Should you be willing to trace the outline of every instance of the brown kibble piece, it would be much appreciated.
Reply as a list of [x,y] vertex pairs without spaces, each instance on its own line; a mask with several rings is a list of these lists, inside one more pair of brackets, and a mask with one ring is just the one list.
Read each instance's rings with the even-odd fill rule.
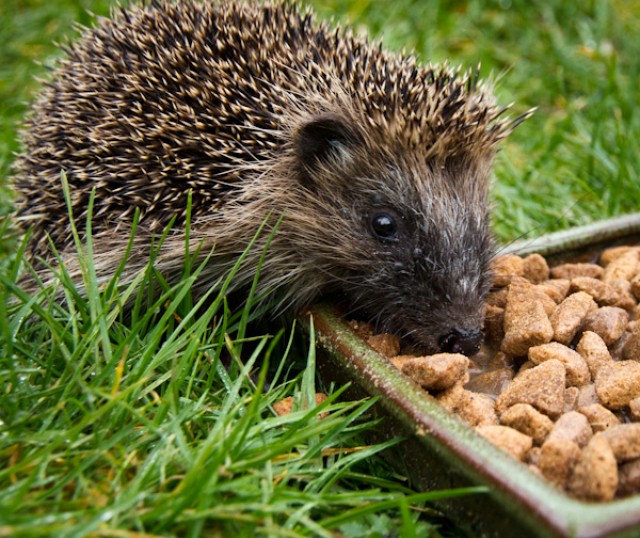
[[590,371],[592,378],[595,379],[598,372],[602,366],[612,363],[612,358],[606,344],[600,336],[594,332],[590,331],[585,331],[582,336],[576,348],[577,352],[583,357]]
[[621,463],[640,457],[640,423],[626,423],[613,426],[600,434],[607,440],[617,461]]
[[554,331],[554,339],[558,342],[568,345],[573,339],[582,325],[588,314],[596,309],[597,305],[591,296],[584,292],[578,292],[570,295],[560,303],[550,317],[550,321]]
[[538,285],[538,288],[542,290],[545,293],[557,304],[561,303],[566,298],[570,288],[570,281],[566,279],[552,279]]
[[615,414],[600,404],[595,403],[577,408],[577,411],[585,416],[589,422],[594,433],[597,433],[603,431],[613,426],[620,424],[620,421]]
[[623,246],[613,247],[605,249],[601,254],[599,261],[601,265],[605,267],[618,258],[623,255],[631,251],[640,251],[640,247],[634,246],[630,246],[627,245]]
[[294,398],[290,396],[279,401],[273,404],[273,408],[277,415],[282,416],[290,414],[292,410]]
[[403,356],[392,358],[390,361],[404,373],[427,390],[444,390],[454,385],[459,381],[464,379],[467,374],[469,359],[462,354],[448,353],[441,353],[432,355],[419,357],[407,358]]
[[636,493],[640,490],[640,459],[636,459],[625,463],[619,466],[619,483],[617,493],[620,496],[627,496]]
[[570,491],[578,498],[594,501],[609,501],[613,499],[618,485],[618,473],[616,459],[607,440],[600,434],[594,436],[582,452],[576,464],[571,478],[568,485]]
[[564,404],[565,382],[565,368],[560,361],[552,359],[519,374],[505,389],[496,401],[496,409],[500,415],[509,407],[518,403],[528,403],[543,413],[553,418],[557,417],[562,412]]
[[608,283],[616,293],[618,297],[617,301],[613,305],[628,311],[636,306],[637,302],[631,290],[631,285],[629,281],[620,279],[609,281]]
[[634,399],[640,396],[640,363],[635,361],[616,361],[600,369],[595,381],[595,389],[598,396],[604,406],[610,409],[621,409],[628,405]]
[[635,317],[637,308],[635,306],[630,315],[630,320],[627,326],[627,330],[630,332],[634,332],[640,330],[640,320],[639,320]]
[[640,361],[640,325],[635,324],[633,331],[627,336],[622,352],[622,358],[626,360],[631,360]]
[[524,264],[522,257],[515,255],[504,255],[495,258],[492,265],[493,277],[493,285],[496,287],[506,287],[511,281],[512,277],[517,276],[523,276]]
[[567,484],[576,463],[580,457],[581,451],[577,444],[565,439],[547,440],[541,447],[540,458],[540,469],[544,477],[552,483],[559,487],[564,488]]
[[558,305],[549,295],[546,289],[539,284],[529,284],[531,289],[530,292],[532,299],[541,303],[544,308],[545,313],[549,316],[554,313]]
[[538,285],[534,285],[532,290],[532,294],[534,299],[542,304],[544,310],[548,317],[552,315],[555,311],[557,307],[557,303],[547,294],[545,290]]
[[555,311],[557,304],[541,286],[532,283],[523,277],[514,276],[512,279],[508,289],[507,300],[508,302],[511,295],[511,300],[521,300],[536,301],[541,303],[548,317]]
[[397,356],[400,351],[400,339],[395,335],[387,333],[379,334],[373,335],[367,338],[367,343],[376,351],[386,357],[390,357]]
[[464,389],[461,382],[439,394],[435,397],[441,405],[450,412],[457,414],[471,426],[474,427],[479,425],[494,424],[498,422],[495,410],[495,403],[493,399],[488,396],[471,392]]
[[539,301],[533,300],[526,286],[514,282],[509,288],[507,303],[504,316],[504,323],[505,335],[501,347],[502,351],[513,356],[524,356],[530,347],[549,342],[553,335],[553,329],[543,306]]
[[536,286],[531,283],[522,277],[514,276],[511,281],[507,289],[507,293],[504,307],[506,308],[510,302],[519,302],[526,299],[532,299]]
[[[280,416],[289,415],[293,410],[294,398],[293,396],[289,396],[273,404],[273,410]],[[319,405],[326,400],[327,396],[325,393],[315,393],[315,405]],[[323,418],[328,413],[320,413],[317,418]]]
[[528,454],[532,447],[532,438],[512,428],[498,425],[483,425],[476,427],[476,431],[488,440],[520,461],[526,461]]
[[593,435],[592,429],[585,415],[575,411],[571,411],[562,415],[556,422],[548,436],[548,440],[564,439],[575,443],[580,447],[585,446],[589,441]]
[[575,278],[582,277],[600,278],[604,272],[602,267],[598,265],[589,263],[566,263],[555,267],[550,270],[551,276],[556,279],[566,279],[571,280]]
[[604,270],[602,280],[608,283],[620,279],[628,281],[637,273],[639,262],[639,251],[634,249],[626,252],[611,261]]
[[631,279],[630,284],[630,289],[636,300],[640,301],[640,273],[639,273]]
[[567,386],[581,386],[590,382],[591,378],[589,370],[586,361],[575,351],[557,342],[553,342],[529,348],[528,358],[535,364],[539,364],[552,359],[560,360],[565,366]]
[[531,405],[522,403],[513,405],[503,412],[500,417],[500,422],[504,425],[515,429],[531,437],[535,445],[541,445],[554,426],[553,421],[547,416],[539,412]]
[[416,359],[417,358],[421,358],[414,355],[410,355],[397,355],[389,358],[389,360],[398,370],[402,370],[402,366],[406,363]]
[[539,254],[531,254],[523,259],[523,269],[522,276],[533,283],[537,284],[547,280],[549,275],[549,267],[544,257]]
[[438,401],[444,408],[453,413],[457,413],[466,395],[466,391],[462,382],[460,382],[447,389],[439,393],[436,397]]
[[472,427],[483,425],[494,425],[498,423],[498,420],[495,409],[495,400],[489,396],[484,394],[480,394],[465,390],[460,400],[458,412],[461,418],[467,422]]
[[571,280],[571,284],[570,291],[574,293],[580,291],[585,292],[592,296],[597,303],[602,306],[610,306],[615,304],[619,300],[618,293],[608,284],[598,279],[587,277],[577,277]]
[[640,397],[631,400],[628,405],[629,409],[630,418],[635,422],[640,422]]
[[584,330],[596,332],[608,346],[616,342],[624,333],[628,319],[628,315],[626,311],[617,307],[603,307],[592,313],[585,319]]

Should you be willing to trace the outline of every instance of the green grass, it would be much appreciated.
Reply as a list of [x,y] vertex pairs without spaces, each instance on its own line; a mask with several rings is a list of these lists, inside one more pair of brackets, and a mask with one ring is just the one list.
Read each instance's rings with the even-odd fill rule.
[[[0,535],[5,536],[378,536],[438,536],[434,510],[428,520],[419,520],[428,501],[478,491],[416,492],[378,456],[397,440],[373,446],[362,443],[362,432],[380,425],[367,414],[375,400],[340,401],[344,387],[331,388],[325,401],[316,404],[314,331],[306,344],[292,327],[256,337],[249,326],[263,313],[249,302],[231,312],[225,295],[243,256],[225,278],[211,284],[210,293],[195,304],[189,292],[202,267],[186,263],[183,280],[169,287],[150,263],[137,281],[122,286],[117,273],[100,291],[95,284],[90,239],[84,247],[75,235],[86,293],[82,295],[62,270],[59,289],[28,295],[15,284],[22,253],[5,260],[0,278],[0,387]],[[283,416],[275,412],[276,403],[292,397],[292,412]],[[52,291],[62,292],[67,299],[62,306]]]
[[[333,389],[328,400],[316,408],[303,405],[317,389],[314,351],[290,327],[251,337],[246,326],[258,312],[251,308],[230,311],[224,299],[224,281],[212,288],[210,307],[192,307],[188,290],[190,271],[181,283],[155,297],[125,289],[138,306],[127,316],[112,285],[99,294],[88,269],[88,296],[83,298],[67,285],[68,307],[59,306],[43,293],[31,299],[17,288],[18,242],[4,236],[0,245],[0,403],[0,535],[47,536],[340,536],[437,536],[440,517],[428,508],[429,496],[412,491],[407,478],[393,470],[377,455],[385,447],[365,445],[362,432],[376,427],[367,414],[371,401],[345,403]],[[514,114],[537,105],[539,111],[513,134],[497,159],[494,189],[495,231],[504,240],[582,223],[639,208],[640,124],[639,116],[640,2],[633,0],[579,2],[510,0],[441,2],[430,0],[315,0],[319,13],[382,37],[389,48],[414,50],[422,58],[474,66],[481,62],[483,75],[495,78],[500,102],[515,102]],[[17,147],[16,128],[40,85],[33,76],[44,76],[57,52],[51,42],[74,35],[73,22],[90,23],[86,10],[106,14],[109,0],[3,0],[0,21],[0,217],[10,211],[9,166]],[[293,395],[298,403],[293,414],[281,418],[272,411],[274,402]],[[142,278],[157,278],[151,269]]]

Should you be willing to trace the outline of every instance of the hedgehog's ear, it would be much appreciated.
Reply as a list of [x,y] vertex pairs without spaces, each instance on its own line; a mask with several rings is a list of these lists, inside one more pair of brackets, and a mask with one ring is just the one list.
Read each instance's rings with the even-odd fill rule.
[[332,161],[338,163],[349,156],[349,152],[357,142],[357,137],[349,125],[342,119],[336,115],[323,115],[314,118],[302,125],[295,134],[295,144],[298,163],[305,179],[309,179],[308,174],[321,165]]

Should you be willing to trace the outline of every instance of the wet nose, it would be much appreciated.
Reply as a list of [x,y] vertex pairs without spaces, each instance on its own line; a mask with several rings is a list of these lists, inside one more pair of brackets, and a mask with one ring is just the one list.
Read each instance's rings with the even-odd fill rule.
[[453,328],[451,331],[440,338],[439,343],[440,347],[443,352],[456,353],[460,353],[469,356],[478,352],[483,339],[483,335],[482,330],[478,328],[469,330],[457,328]]

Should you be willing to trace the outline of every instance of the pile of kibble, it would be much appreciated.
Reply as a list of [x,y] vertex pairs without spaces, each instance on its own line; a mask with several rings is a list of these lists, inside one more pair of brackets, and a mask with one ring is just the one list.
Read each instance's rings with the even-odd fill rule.
[[543,257],[536,254],[525,257],[506,255],[496,259],[494,289],[487,300],[485,328],[486,343],[480,353],[470,359],[458,354],[441,354],[419,357],[400,354],[400,342],[392,335],[372,333],[366,325],[353,321],[353,328],[367,339],[372,347],[388,357],[394,365],[429,392],[447,409],[456,413],[486,438],[574,497],[594,501],[606,501],[640,492],[640,293],[640,247],[615,247],[603,251],[596,263],[567,263],[550,268]]

